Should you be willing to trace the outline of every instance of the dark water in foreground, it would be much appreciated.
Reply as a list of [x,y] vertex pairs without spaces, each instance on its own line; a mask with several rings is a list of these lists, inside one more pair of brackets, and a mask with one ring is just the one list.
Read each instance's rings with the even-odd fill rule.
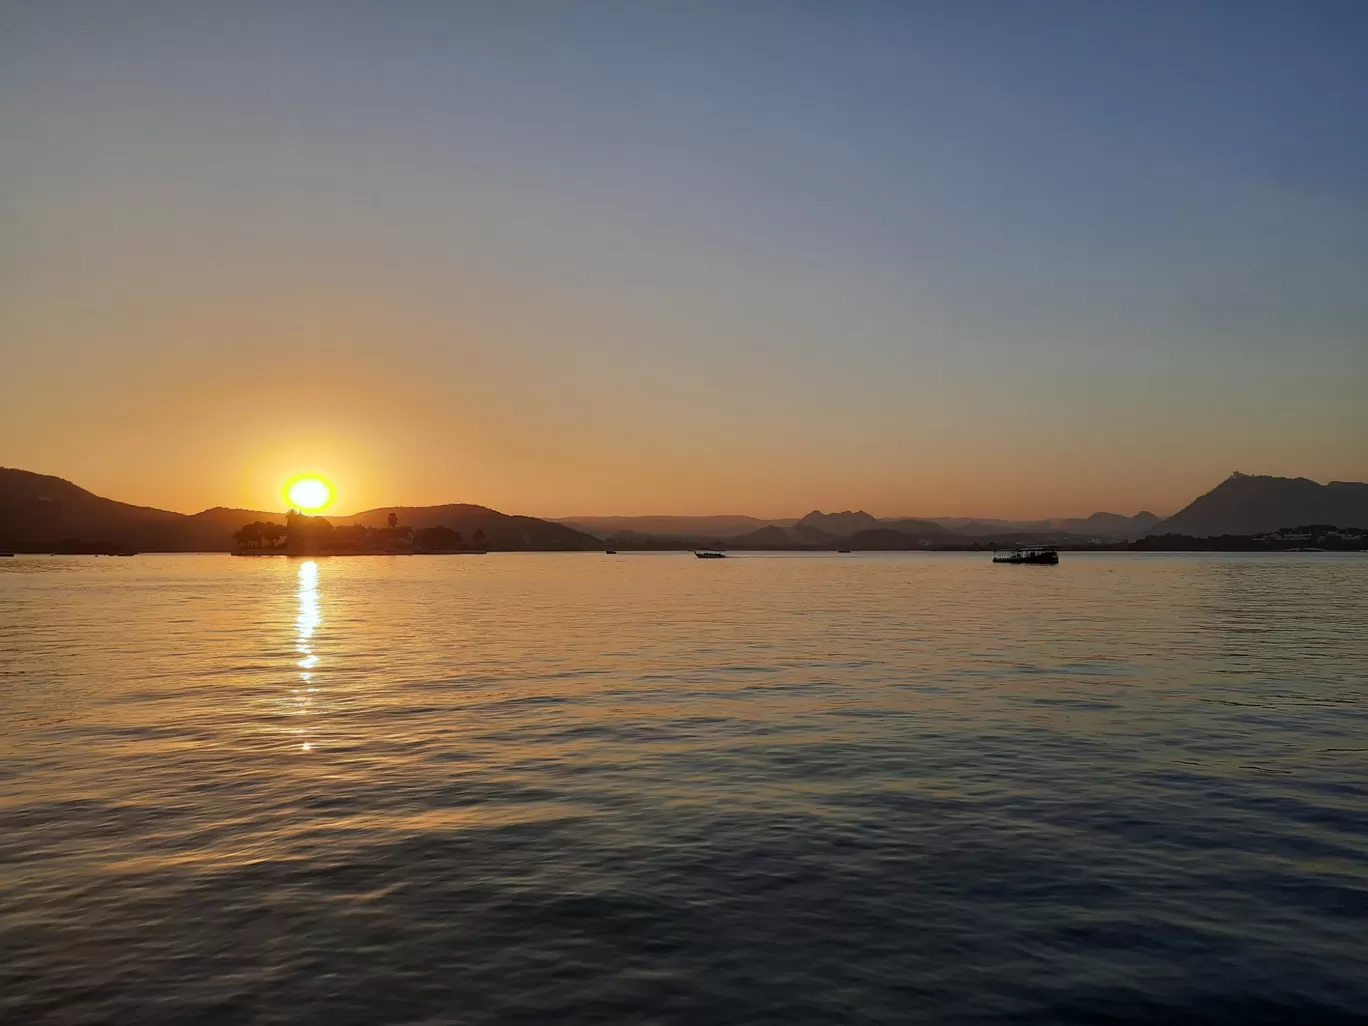
[[1066,556],[1059,568],[999,567],[966,555],[751,556],[707,563],[682,555],[513,555],[300,560],[181,556],[120,559],[22,557],[0,563],[0,1019],[7,1023],[650,1023],[1362,1021],[1368,1007],[1368,559],[1356,555]]

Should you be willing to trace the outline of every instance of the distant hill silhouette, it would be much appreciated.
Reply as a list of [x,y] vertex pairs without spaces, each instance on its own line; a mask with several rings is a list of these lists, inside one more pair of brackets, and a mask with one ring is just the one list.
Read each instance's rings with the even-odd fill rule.
[[924,547],[937,541],[952,540],[954,536],[944,528],[931,522],[906,519],[882,524],[875,520],[876,527],[851,532],[847,535],[834,535],[800,522],[789,527],[769,526],[730,540],[731,544],[737,547],[782,549],[796,547],[809,547],[871,549],[887,549],[891,550]]
[[[217,529],[211,517],[191,523],[194,519],[180,513],[132,505],[101,497],[60,478],[11,468],[0,468],[0,547],[20,551],[53,551],[62,549],[65,542],[104,543],[138,549],[193,550],[202,532],[214,533]],[[245,521],[236,520],[224,532],[223,549],[229,547],[228,535]],[[245,514],[249,521],[258,514]]]
[[[269,512],[220,507],[215,507],[186,517],[176,527],[174,537],[168,543],[171,551],[227,551],[234,547],[233,534],[247,524],[260,521],[284,524],[286,519],[285,512]],[[150,549],[158,547],[150,545],[144,547]]]
[[384,527],[391,512],[397,514],[400,523],[411,527],[416,531],[431,527],[444,526],[459,532],[467,539],[473,538],[476,531],[483,531],[485,547],[492,550],[535,550],[550,551],[599,549],[602,545],[600,539],[562,524],[531,517],[505,514],[485,507],[471,504],[447,504],[427,507],[383,507],[370,510],[348,517],[330,518],[334,524],[357,524],[368,527]]
[[805,538],[790,528],[781,527],[777,525],[770,525],[731,539],[730,543],[738,547],[783,549],[797,546],[825,544],[831,540],[829,536],[822,534],[820,539]]
[[893,520],[887,520],[880,523],[878,527],[885,528],[902,533],[921,537],[946,535],[950,532],[946,527],[933,521],[920,519],[905,518]]
[[[765,527],[785,528],[790,542],[806,545],[844,538],[858,531],[885,528],[921,536],[937,535],[952,532],[975,537],[1033,534],[1066,534],[1095,538],[1128,540],[1140,537],[1161,518],[1144,511],[1131,517],[1101,511],[1088,517],[1030,521],[962,518],[875,518],[862,510],[830,514],[814,511],[801,519],[761,519],[742,515],[692,516],[582,517],[561,518],[555,521],[604,539],[621,539],[738,541]],[[769,534],[771,542],[781,536]]]
[[603,539],[621,535],[641,535],[654,537],[707,538],[719,539],[737,537],[766,526],[791,526],[794,519],[769,520],[742,515],[686,516],[648,515],[644,516],[617,516],[556,518],[555,522]]
[[1141,511],[1133,516],[1104,512],[1097,512],[1085,518],[1056,518],[1044,521],[1032,522],[1022,525],[1022,529],[1030,531],[1062,531],[1083,536],[1131,540],[1145,535],[1161,518],[1148,511]]
[[[820,545],[832,543],[858,530],[881,526],[880,521],[864,511],[826,514],[815,510],[800,519],[786,518],[767,520],[741,515],[695,516],[588,517],[561,518],[558,522],[606,539],[626,541],[645,539],[711,542],[729,541],[738,545],[783,547]],[[898,521],[891,526],[906,523],[914,530],[940,531],[937,525],[921,521]]]
[[864,537],[889,539],[891,543],[886,548],[916,547],[919,539],[930,537],[950,537],[947,529],[933,522],[913,519],[902,519],[882,522],[865,512],[849,512],[826,514],[815,511],[788,526],[772,524],[729,540],[739,546],[783,548],[795,546],[820,546],[833,547]]
[[880,521],[865,511],[845,511],[827,514],[817,510],[813,510],[798,521],[799,525],[809,527],[835,537],[851,535],[859,531],[881,527]]
[[1195,537],[1260,534],[1307,524],[1323,524],[1341,527],[1368,528],[1368,483],[1334,482],[1322,485],[1305,478],[1287,478],[1241,474],[1237,472],[1172,516],[1154,525],[1149,531],[1150,535],[1180,534]]
[[881,526],[855,532],[843,540],[843,547],[853,550],[894,550],[911,549],[928,547],[932,542],[933,537],[943,540],[949,535],[942,527],[936,535],[919,535],[889,527]]
[[829,544],[839,539],[840,535],[835,535],[806,523],[798,522],[785,529],[793,537],[802,544],[815,545]]
[[974,537],[986,537],[1010,534],[1053,534],[1064,533],[1077,536],[1129,540],[1143,536],[1161,519],[1149,511],[1142,511],[1132,517],[1106,512],[1095,513],[1085,518],[1062,518],[1028,521],[964,518],[934,518],[936,522],[959,534]]
[[1096,534],[1120,538],[1134,538],[1142,536],[1160,521],[1160,517],[1148,511],[1142,511],[1132,516],[1103,512],[1097,512],[1086,518],[1062,518],[1049,521],[1050,526],[1058,529],[1081,534]]

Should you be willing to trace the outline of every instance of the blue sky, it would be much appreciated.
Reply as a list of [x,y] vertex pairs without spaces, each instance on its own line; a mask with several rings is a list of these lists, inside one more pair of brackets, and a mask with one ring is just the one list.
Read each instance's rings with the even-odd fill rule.
[[1368,479],[1368,60],[1368,7],[1357,3],[81,3],[0,4],[0,332],[22,393],[0,411],[0,462],[62,475],[121,499],[187,509],[216,504],[271,506],[285,477],[315,470],[336,478],[344,505],[469,500],[536,514],[744,511],[770,515],[862,506],[882,515],[1048,515],[1175,508],[1231,471]]

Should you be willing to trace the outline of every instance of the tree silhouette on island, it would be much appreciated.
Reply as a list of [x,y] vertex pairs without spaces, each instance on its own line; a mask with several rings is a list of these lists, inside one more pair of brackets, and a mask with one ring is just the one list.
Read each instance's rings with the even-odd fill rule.
[[239,547],[276,548],[279,541],[287,535],[286,528],[274,522],[255,521],[234,532],[232,536]]
[[399,514],[392,511],[385,518],[386,527],[369,527],[359,524],[335,525],[324,517],[308,515],[291,508],[284,526],[272,522],[254,521],[233,532],[232,537],[239,553],[251,554],[271,552],[298,555],[397,554],[432,552],[462,552],[483,551],[484,531],[478,528],[473,536],[477,549],[467,548],[461,533],[445,525],[437,525],[415,532],[411,526],[399,523]]

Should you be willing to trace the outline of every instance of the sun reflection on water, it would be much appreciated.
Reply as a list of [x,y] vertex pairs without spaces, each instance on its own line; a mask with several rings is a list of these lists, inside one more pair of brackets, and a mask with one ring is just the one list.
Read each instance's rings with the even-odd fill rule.
[[[293,689],[295,714],[302,717],[312,712],[312,696],[316,689],[313,683],[313,668],[320,662],[313,649],[313,635],[322,621],[318,585],[318,565],[313,561],[305,561],[299,566],[298,583],[299,612],[296,621],[296,651],[301,657],[297,664],[300,668],[300,686]],[[306,736],[299,746],[302,752],[313,751],[314,744],[307,739],[308,727],[301,727],[296,730],[297,735]]]

